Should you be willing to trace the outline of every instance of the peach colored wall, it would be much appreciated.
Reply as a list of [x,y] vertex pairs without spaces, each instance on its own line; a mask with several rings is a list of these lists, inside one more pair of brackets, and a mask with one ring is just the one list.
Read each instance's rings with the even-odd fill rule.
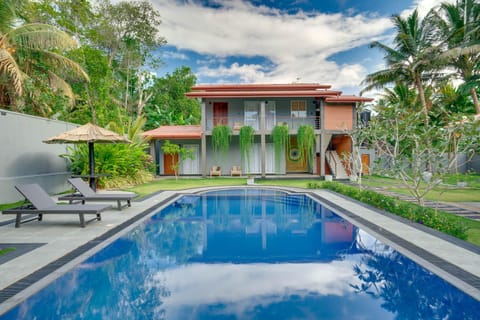
[[353,105],[325,105],[325,130],[352,130],[353,126]]
[[[342,159],[345,153],[350,153],[352,149],[352,142],[350,137],[346,135],[338,135],[340,136],[336,136],[332,137],[332,143],[334,148],[340,157]],[[349,171],[350,166],[348,162],[343,160],[341,161],[343,162],[345,169],[346,167],[347,174],[350,174],[350,169]]]

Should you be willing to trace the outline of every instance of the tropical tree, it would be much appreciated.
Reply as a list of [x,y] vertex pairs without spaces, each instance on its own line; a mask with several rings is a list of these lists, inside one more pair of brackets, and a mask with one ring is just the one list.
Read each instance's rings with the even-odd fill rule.
[[145,129],[150,129],[155,128],[161,125],[176,125],[199,124],[201,116],[200,104],[198,100],[187,98],[184,93],[189,92],[196,82],[196,77],[189,67],[183,66],[176,69],[172,74],[168,73],[163,77],[155,79],[154,83],[150,91],[154,94],[145,105],[145,113],[148,119]]
[[39,23],[30,23],[0,30],[0,102],[5,105],[9,105],[15,109],[15,99],[24,95],[24,84],[26,79],[44,75],[51,87],[62,92],[73,100],[73,94],[69,85],[66,81],[76,79],[89,80],[88,76],[79,64],[63,55],[65,51],[76,47],[77,43],[66,33],[53,26]]
[[399,82],[403,82],[408,85],[412,85],[416,88],[421,104],[425,124],[428,125],[429,119],[429,108],[425,94],[424,78],[433,69],[433,65],[439,52],[437,47],[433,45],[431,20],[428,17],[422,20],[418,17],[418,13],[416,9],[413,13],[406,18],[403,18],[399,15],[393,15],[392,20],[396,29],[396,34],[394,40],[394,48],[390,47],[377,41],[371,43],[370,47],[381,49],[385,54],[384,59],[388,68],[368,75],[363,82],[366,86],[362,91],[364,92],[376,88],[383,88],[385,85]]
[[439,11],[434,15],[434,19],[437,29],[437,34],[438,40],[444,45],[443,52],[439,57],[442,62],[441,67],[449,67],[453,68],[457,71],[454,75],[464,81],[460,88],[471,95],[475,108],[476,114],[480,114],[480,104],[478,99],[477,90],[480,85],[480,47],[479,43],[480,37],[480,3],[475,0],[462,0],[455,3],[442,3]]

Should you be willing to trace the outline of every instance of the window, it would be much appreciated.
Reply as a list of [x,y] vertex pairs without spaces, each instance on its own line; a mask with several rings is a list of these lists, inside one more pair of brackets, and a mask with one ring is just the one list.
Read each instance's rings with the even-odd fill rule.
[[266,129],[269,130],[273,129],[276,123],[276,102],[274,101],[267,101],[265,110],[266,112]]
[[244,124],[247,125],[251,126],[256,130],[260,129],[259,128],[259,112],[260,102],[256,101],[246,101],[245,103],[244,120]]
[[301,100],[297,101],[291,101],[291,117],[294,118],[305,118],[307,117],[306,102],[307,101]]

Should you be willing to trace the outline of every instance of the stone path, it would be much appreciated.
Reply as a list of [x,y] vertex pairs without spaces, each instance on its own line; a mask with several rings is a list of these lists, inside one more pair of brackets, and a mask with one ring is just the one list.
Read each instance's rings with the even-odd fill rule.
[[[480,203],[476,204],[470,204],[446,202],[433,201],[425,200],[425,206],[435,209],[443,211],[460,216],[476,220],[480,220]],[[379,193],[392,197],[405,201],[415,203],[417,202],[415,198],[411,196],[390,191],[384,189],[380,187],[369,187],[369,189],[373,190]]]

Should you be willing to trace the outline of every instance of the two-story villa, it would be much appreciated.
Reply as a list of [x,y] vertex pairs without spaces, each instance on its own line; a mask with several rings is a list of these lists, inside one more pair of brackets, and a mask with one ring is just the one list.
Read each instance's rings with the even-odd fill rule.
[[[232,166],[241,166],[243,174],[267,175],[305,173],[321,176],[331,174],[339,178],[347,178],[349,172],[348,165],[341,158],[342,154],[348,153],[353,149],[350,135],[357,122],[357,108],[360,103],[372,101],[373,99],[354,96],[343,96],[340,91],[331,90],[329,85],[294,83],[296,84],[229,84],[199,85],[192,88],[191,92],[187,93],[187,97],[200,99],[201,103],[202,120],[200,126],[161,126],[144,134],[152,138],[152,152],[158,165],[158,174],[163,175],[173,174],[171,165],[176,159],[163,154],[161,147],[165,139],[192,150],[194,158],[183,161],[179,169],[179,174],[208,176],[212,166],[220,166],[222,175],[230,175]],[[297,145],[297,130],[302,124],[313,127],[315,135],[315,156],[312,164],[299,158],[299,151]],[[227,125],[233,130],[227,155],[215,154],[212,145],[212,129],[218,125]],[[288,127],[290,141],[279,162],[275,158],[272,130],[277,125],[284,125]],[[239,129],[247,124],[255,129],[254,142],[250,154],[250,161],[243,160],[240,152]],[[367,152],[362,158],[367,168],[371,161]]]

